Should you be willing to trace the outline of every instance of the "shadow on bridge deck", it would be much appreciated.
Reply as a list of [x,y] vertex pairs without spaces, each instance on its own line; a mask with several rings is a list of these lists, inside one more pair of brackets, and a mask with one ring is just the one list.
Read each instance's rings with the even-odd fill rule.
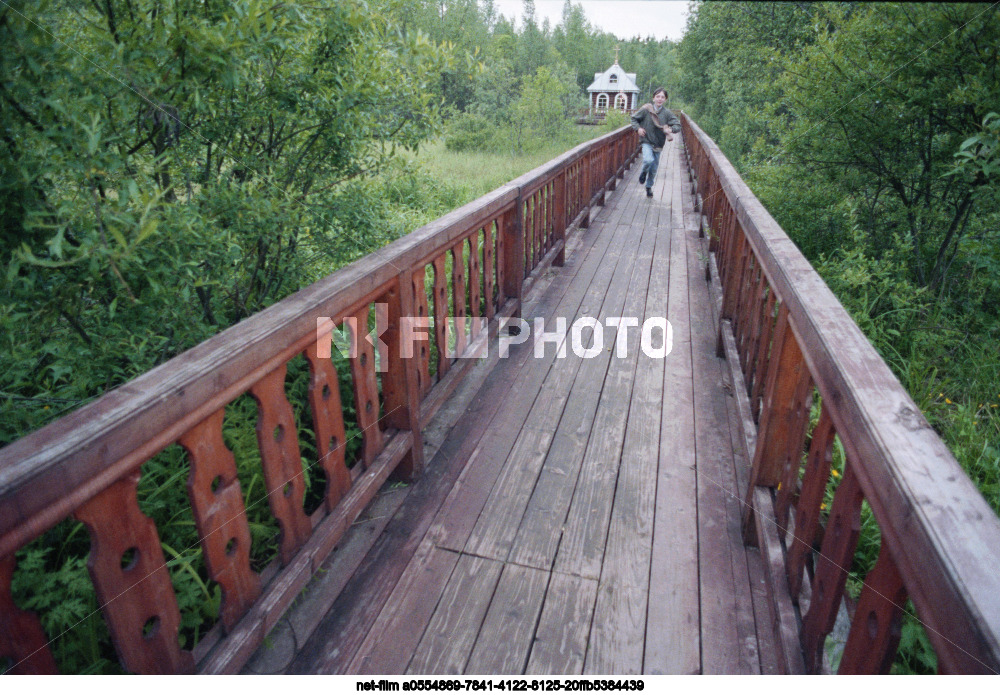
[[[662,359],[642,353],[639,326],[629,328],[627,350],[619,357],[611,328],[598,355],[586,359],[570,348],[560,357],[553,342],[543,342],[544,357],[535,357],[536,332],[500,360],[495,346],[426,431],[428,469],[414,486],[386,487],[325,564],[325,568],[246,667],[245,673],[769,673],[777,671],[779,658],[762,562],[758,550],[742,545],[739,491],[747,489],[748,465],[733,442],[731,390],[724,361],[716,356],[715,312],[704,271],[706,257],[682,166],[678,140],[663,154],[654,199],[647,199],[633,168],[587,228],[570,234],[565,267],[551,269],[526,300],[523,318],[543,317],[550,333],[561,316],[569,327],[581,316],[607,323],[608,317],[667,317],[672,328],[672,350]],[[653,331],[652,345],[660,346],[660,331]],[[591,328],[586,328],[583,343],[591,345]]]

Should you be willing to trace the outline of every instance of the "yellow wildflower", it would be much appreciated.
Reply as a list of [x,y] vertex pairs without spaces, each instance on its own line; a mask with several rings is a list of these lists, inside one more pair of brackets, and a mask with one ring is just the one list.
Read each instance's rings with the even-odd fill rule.
[[832,471],[831,469],[831,474],[834,478],[838,478],[841,475],[839,471],[835,469],[833,469]]
[[946,404],[952,404],[952,401],[950,399],[946,398],[945,399]]
[[827,509],[827,505],[824,503],[822,503],[820,507],[821,510],[825,510]]

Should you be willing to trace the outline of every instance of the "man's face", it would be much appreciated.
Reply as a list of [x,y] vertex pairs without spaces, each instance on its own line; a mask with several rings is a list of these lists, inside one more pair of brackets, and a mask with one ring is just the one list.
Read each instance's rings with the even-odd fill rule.
[[664,104],[666,100],[666,95],[662,92],[658,92],[653,98],[654,105],[658,108]]

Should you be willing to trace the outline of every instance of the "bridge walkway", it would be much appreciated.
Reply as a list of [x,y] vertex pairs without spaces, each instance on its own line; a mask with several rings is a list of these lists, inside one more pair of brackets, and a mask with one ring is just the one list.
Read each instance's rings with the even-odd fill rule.
[[[496,674],[771,673],[778,670],[773,620],[760,553],[742,543],[740,497],[748,485],[748,463],[734,444],[731,386],[716,348],[717,314],[705,278],[706,257],[677,139],[663,154],[652,200],[646,198],[634,165],[586,227],[569,235],[565,266],[552,268],[525,299],[524,320],[544,319],[546,336],[533,329],[501,359],[496,344],[471,378],[425,433],[428,465],[423,477],[410,487],[387,487],[329,559],[325,570],[244,669],[246,673]],[[672,349],[662,358],[641,349],[640,326],[627,326],[627,345],[606,327],[603,348],[593,357],[572,348],[572,325],[581,318],[608,326],[610,317],[664,317],[672,329]],[[657,328],[647,335],[649,348],[661,347],[663,334]],[[565,319],[567,341],[557,350],[558,319]],[[589,326],[580,332],[582,347],[595,347]]]

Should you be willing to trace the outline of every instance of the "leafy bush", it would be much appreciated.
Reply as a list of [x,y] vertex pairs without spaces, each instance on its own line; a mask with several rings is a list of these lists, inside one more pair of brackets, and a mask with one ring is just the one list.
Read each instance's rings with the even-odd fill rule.
[[473,113],[464,113],[457,116],[449,123],[445,139],[445,143],[448,149],[457,152],[482,151],[491,149],[493,142],[496,126],[484,117]]

